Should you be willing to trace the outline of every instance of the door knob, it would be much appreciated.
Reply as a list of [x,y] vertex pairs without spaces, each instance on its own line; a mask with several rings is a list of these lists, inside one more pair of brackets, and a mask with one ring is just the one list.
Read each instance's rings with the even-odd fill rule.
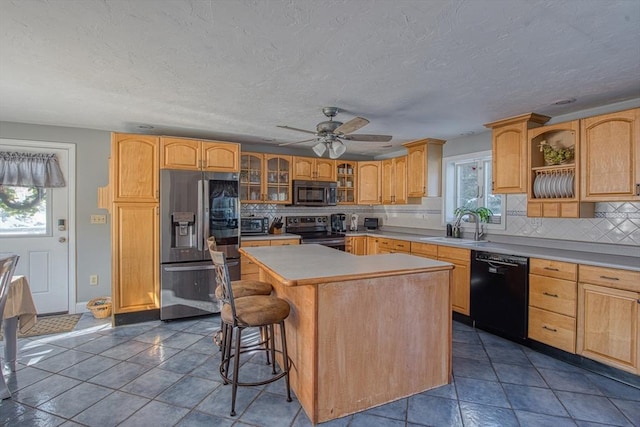
[[58,241],[61,243],[67,242],[65,241],[68,240],[64,237],[59,237]]

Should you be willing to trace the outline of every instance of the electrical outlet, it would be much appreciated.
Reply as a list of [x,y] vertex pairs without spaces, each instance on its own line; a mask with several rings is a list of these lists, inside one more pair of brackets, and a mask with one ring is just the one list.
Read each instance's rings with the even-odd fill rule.
[[90,275],[89,278],[89,284],[92,285],[98,285],[98,275]]
[[106,224],[106,215],[91,215],[90,219],[90,223],[93,224]]

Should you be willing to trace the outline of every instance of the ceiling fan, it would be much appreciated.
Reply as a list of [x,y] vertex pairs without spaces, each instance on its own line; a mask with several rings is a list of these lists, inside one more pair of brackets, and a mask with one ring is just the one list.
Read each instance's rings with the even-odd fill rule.
[[353,134],[351,133],[363,127],[370,122],[366,119],[361,117],[357,117],[345,123],[332,120],[340,110],[336,107],[324,107],[321,112],[330,119],[317,124],[315,132],[288,126],[278,125],[277,127],[316,135],[314,138],[299,141],[283,143],[278,145],[283,146],[313,141],[319,141],[313,148],[314,153],[320,157],[328,150],[330,158],[335,159],[341,156],[347,150],[342,140],[357,141],[389,142],[393,136],[387,135]]

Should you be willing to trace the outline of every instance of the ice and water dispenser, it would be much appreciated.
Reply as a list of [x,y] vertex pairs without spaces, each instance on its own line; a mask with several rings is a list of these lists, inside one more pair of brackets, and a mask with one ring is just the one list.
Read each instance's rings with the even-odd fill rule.
[[197,245],[196,237],[195,214],[194,212],[174,212],[171,214],[173,226],[172,229],[171,248],[195,248]]

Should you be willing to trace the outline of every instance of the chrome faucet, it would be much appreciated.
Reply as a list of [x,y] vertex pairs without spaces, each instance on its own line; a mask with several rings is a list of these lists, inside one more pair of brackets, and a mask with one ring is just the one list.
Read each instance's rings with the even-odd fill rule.
[[457,224],[461,221],[464,216],[469,215],[473,217],[475,221],[475,226],[474,241],[479,241],[484,235],[484,231],[483,226],[484,225],[480,224],[480,219],[478,215],[474,212],[464,212],[458,217]]

